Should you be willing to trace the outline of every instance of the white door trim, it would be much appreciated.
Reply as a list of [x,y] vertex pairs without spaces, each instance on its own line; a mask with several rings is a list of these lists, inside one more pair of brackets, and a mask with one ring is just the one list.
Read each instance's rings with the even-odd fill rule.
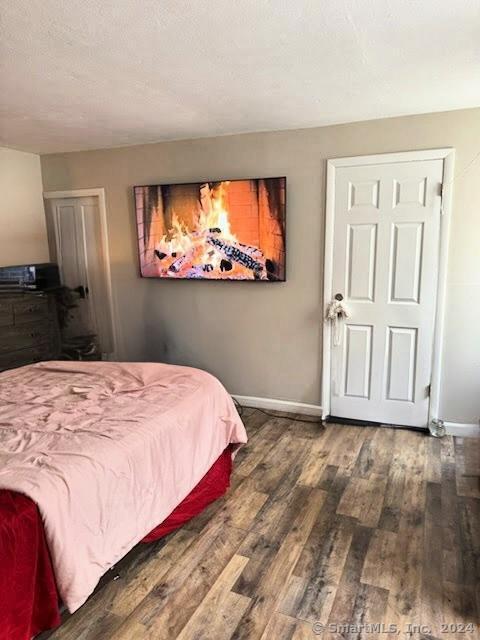
[[326,307],[332,298],[333,252],[336,167],[342,167],[442,159],[443,163],[442,211],[440,225],[439,266],[435,320],[431,386],[429,412],[429,423],[433,419],[438,419],[443,348],[444,320],[446,301],[446,293],[449,233],[452,207],[452,193],[453,189],[455,148],[442,148],[436,149],[347,157],[327,160],[326,201],[324,274],[323,289],[323,305],[322,388],[322,417],[326,418],[330,413],[331,343],[331,325],[324,319]]
[[107,292],[109,306],[111,311],[112,325],[113,352],[110,357],[115,360],[118,347],[116,317],[114,310],[113,293],[110,262],[110,256],[108,240],[108,229],[106,207],[105,188],[92,188],[90,189],[82,189],[59,191],[50,191],[42,193],[45,200],[69,198],[90,197],[97,197],[99,206],[102,248],[105,256]]

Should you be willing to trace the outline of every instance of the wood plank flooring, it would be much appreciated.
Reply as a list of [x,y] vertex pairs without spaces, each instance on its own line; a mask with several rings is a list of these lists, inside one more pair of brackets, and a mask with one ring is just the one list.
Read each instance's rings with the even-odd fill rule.
[[[480,439],[445,438],[437,440],[418,432],[385,428],[311,424],[280,417],[271,417],[247,408],[243,417],[251,440],[238,454],[230,492],[177,532],[156,543],[136,547],[106,578],[88,602],[53,633],[41,635],[52,640],[303,640],[318,637],[330,640],[361,638],[480,639]],[[384,629],[367,626],[384,623]]]

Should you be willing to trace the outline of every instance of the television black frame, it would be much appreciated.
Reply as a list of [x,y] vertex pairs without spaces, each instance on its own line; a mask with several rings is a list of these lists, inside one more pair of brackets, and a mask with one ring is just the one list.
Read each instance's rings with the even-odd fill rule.
[[[233,178],[208,179],[204,180],[191,180],[182,182],[155,183],[135,185],[131,186],[133,196],[136,243],[137,253],[138,271],[140,278],[148,280],[167,281],[179,281],[186,282],[190,281],[201,282],[222,282],[231,283],[235,282],[248,283],[260,283],[267,284],[283,283],[287,282],[287,276],[288,254],[287,247],[288,243],[287,224],[288,181],[286,175],[278,176],[265,176],[255,177]],[[161,187],[211,183],[212,182],[230,182],[250,180],[272,180],[274,179],[283,179],[285,182],[285,202],[284,221],[285,255],[284,278],[272,280],[265,279],[213,278],[164,277],[143,275],[140,254],[138,234],[138,227],[135,190],[138,188],[151,187]]]

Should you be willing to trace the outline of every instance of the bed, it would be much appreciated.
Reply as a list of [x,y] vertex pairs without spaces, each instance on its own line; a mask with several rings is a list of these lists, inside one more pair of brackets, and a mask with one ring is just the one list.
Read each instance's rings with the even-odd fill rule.
[[[15,629],[15,635],[5,636],[16,640],[58,624],[58,607],[52,605],[58,595],[72,613],[88,598],[101,576],[140,541],[156,539],[181,524],[227,489],[232,457],[237,448],[246,442],[246,433],[231,398],[215,377],[195,369],[152,363],[51,362],[31,365],[0,374],[0,515],[5,526],[0,528],[0,587],[11,580],[11,592],[21,590],[29,595],[6,608],[6,598],[0,604],[0,617],[6,610],[14,629],[19,617],[29,618],[29,629]],[[40,607],[40,618],[35,594],[50,594],[47,605]]]

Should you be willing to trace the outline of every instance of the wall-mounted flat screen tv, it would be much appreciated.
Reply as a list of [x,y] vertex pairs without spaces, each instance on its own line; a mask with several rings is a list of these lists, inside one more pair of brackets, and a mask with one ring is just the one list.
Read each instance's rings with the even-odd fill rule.
[[284,281],[286,261],[285,215],[286,211],[286,177],[248,179],[134,187],[141,276],[153,278],[222,280]]

